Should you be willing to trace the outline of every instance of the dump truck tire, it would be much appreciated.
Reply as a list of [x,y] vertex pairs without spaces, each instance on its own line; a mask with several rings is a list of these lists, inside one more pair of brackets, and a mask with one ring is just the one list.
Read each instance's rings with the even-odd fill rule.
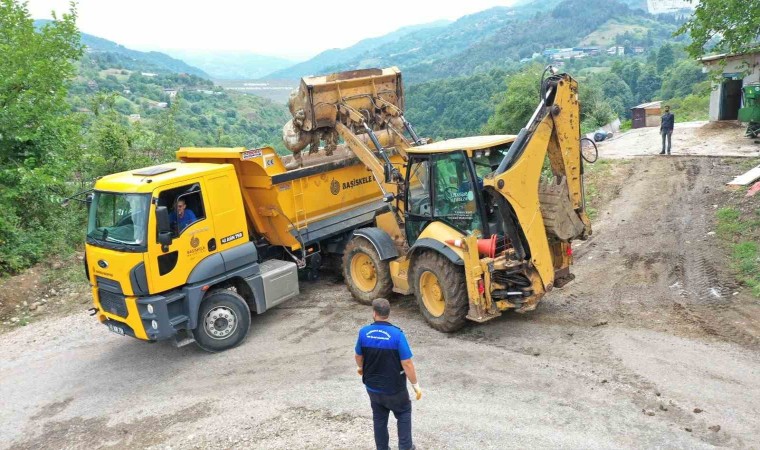
[[221,289],[209,293],[201,303],[198,318],[198,323],[193,333],[196,342],[199,347],[209,352],[220,352],[234,347],[242,343],[249,331],[251,320],[250,310],[244,299],[234,291]]
[[355,299],[361,304],[370,305],[375,298],[387,298],[392,292],[393,286],[388,263],[381,260],[373,245],[365,238],[356,236],[348,243],[344,251],[343,260],[343,273],[346,284]]
[[436,330],[449,333],[459,330],[466,322],[469,303],[463,268],[454,264],[446,257],[436,252],[426,251],[415,258],[413,269],[414,292],[419,308],[428,324]]

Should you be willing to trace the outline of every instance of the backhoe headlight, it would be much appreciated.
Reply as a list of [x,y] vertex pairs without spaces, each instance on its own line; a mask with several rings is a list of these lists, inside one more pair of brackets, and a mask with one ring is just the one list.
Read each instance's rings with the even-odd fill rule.
[[153,306],[151,305],[153,304],[148,304],[147,306],[147,310],[149,314],[153,314],[154,310]]
[[154,330],[157,330],[158,328],[158,322],[156,320],[152,320],[151,325]]

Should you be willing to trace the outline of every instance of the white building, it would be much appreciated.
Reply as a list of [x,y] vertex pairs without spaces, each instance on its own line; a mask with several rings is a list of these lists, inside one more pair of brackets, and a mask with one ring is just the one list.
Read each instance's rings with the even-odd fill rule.
[[[709,113],[709,121],[726,120],[738,120],[738,111],[742,105],[742,88],[747,85],[760,82],[760,51],[743,54],[731,55],[726,54],[704,57],[699,60],[704,64],[703,71],[722,70],[720,82],[714,82],[710,98]],[[726,64],[721,69],[721,63],[725,59]]]
[[650,14],[675,14],[686,11],[693,11],[697,2],[692,3],[688,0],[647,0],[647,9]]

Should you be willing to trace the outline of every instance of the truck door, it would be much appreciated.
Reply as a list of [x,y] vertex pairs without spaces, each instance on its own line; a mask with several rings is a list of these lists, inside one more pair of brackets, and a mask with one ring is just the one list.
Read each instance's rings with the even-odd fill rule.
[[[200,181],[164,187],[154,198],[153,219],[151,225],[152,237],[149,241],[149,259],[148,263],[151,274],[149,278],[151,293],[163,292],[184,284],[192,270],[202,259],[216,251],[218,243],[214,239],[214,229],[209,206],[203,185]],[[173,238],[171,244],[165,248],[157,242],[156,235],[155,206],[166,206],[170,211]]]

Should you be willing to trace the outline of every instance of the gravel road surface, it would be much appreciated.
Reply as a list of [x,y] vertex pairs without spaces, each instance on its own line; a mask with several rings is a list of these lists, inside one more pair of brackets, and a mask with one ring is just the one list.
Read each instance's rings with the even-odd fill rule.
[[[718,158],[656,157],[639,159],[627,165],[619,196],[600,211],[592,238],[576,248],[576,281],[549,294],[536,311],[525,315],[513,314],[448,335],[431,330],[424,322],[412,297],[392,297],[392,321],[404,329],[413,348],[424,397],[414,404],[413,430],[418,449],[592,448],[760,448],[760,305],[733,282],[712,232],[714,196],[735,173],[728,162]],[[354,303],[336,273],[327,271],[319,282],[304,284],[302,296],[253,319],[252,332],[241,346],[221,354],[207,354],[193,346],[177,348],[168,343],[149,344],[113,334],[84,313],[34,323],[0,336],[0,448],[173,448],[372,449],[371,413],[368,400],[353,366],[353,350],[357,329],[371,320],[369,308]]]

